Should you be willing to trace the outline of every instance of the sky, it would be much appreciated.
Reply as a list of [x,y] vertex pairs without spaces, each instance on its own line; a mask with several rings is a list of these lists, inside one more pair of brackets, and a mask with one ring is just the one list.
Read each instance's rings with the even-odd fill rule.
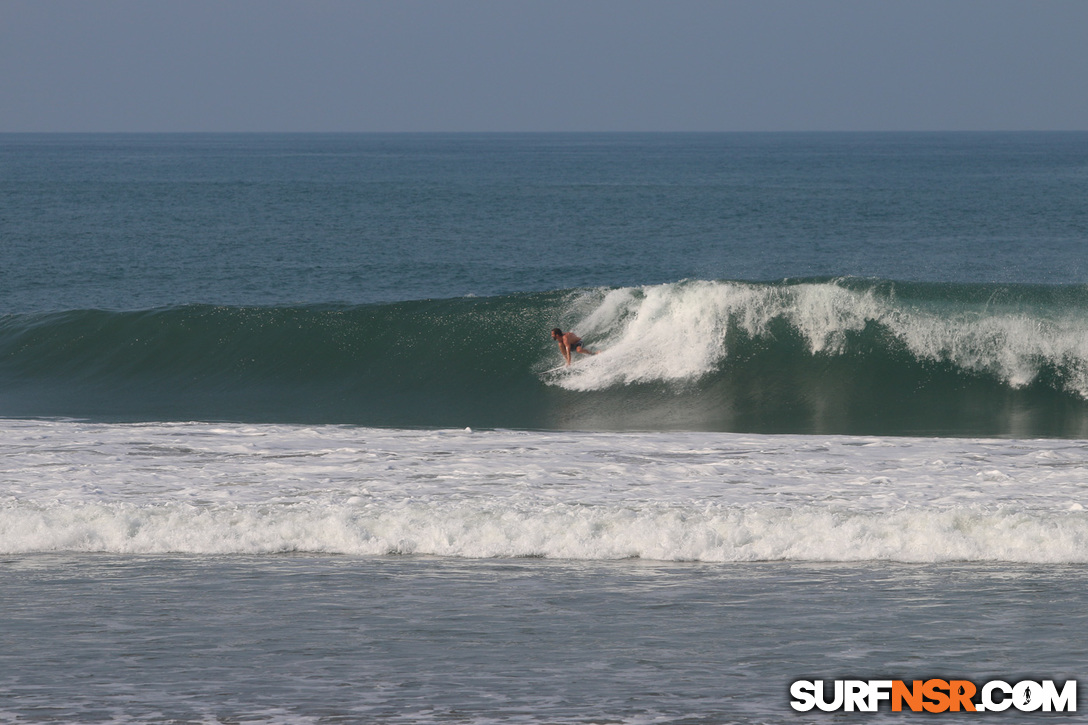
[[452,132],[1088,130],[1088,0],[370,0],[0,0],[0,132]]

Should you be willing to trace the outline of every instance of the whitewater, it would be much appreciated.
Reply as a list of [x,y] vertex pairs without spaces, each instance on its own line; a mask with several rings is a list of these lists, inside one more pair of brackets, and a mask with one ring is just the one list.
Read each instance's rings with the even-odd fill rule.
[[639,559],[717,562],[770,561],[823,562],[838,561],[1088,563],[1088,445],[1080,442],[643,433],[630,434],[449,430],[413,431],[342,427],[247,426],[202,423],[113,425],[64,421],[7,421],[0,423],[0,554],[95,552],[117,554],[414,554],[471,558],[532,557],[579,560]]
[[[887,349],[902,348],[916,363],[946,363],[965,374],[988,374],[1013,389],[1031,384],[1047,367],[1065,372],[1062,389],[1081,398],[1088,398],[1088,325],[1083,288],[1051,290],[1049,304],[1029,299],[1039,288],[1018,291],[1007,286],[932,285],[919,295],[919,286],[875,280],[835,280],[773,284],[701,281],[599,291],[576,305],[591,308],[574,324],[606,349],[606,356],[587,360],[577,367],[567,369],[557,383],[572,390],[593,390],[620,384],[663,381],[694,381],[719,369],[730,357],[729,333],[742,331],[748,339],[774,338],[774,323],[780,321],[801,340],[810,356],[840,357],[851,351],[851,339],[874,325],[883,329]],[[899,293],[900,287],[909,292],[905,300]]]

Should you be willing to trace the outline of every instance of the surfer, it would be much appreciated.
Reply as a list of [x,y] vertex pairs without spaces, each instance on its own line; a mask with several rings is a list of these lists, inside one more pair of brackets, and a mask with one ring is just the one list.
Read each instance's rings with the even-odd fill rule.
[[583,346],[581,338],[572,332],[563,333],[560,328],[554,328],[551,332],[552,338],[558,342],[559,348],[565,359],[568,367],[571,363],[571,351],[589,355],[596,355],[598,352],[586,350]]

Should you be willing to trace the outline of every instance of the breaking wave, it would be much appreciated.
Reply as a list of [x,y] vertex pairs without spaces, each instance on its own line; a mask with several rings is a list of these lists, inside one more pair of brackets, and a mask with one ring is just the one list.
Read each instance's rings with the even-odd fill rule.
[[[1088,434],[1088,289],[1080,286],[909,284],[880,280],[822,279],[759,283],[698,280],[659,285],[356,306],[244,307],[187,306],[128,312],[85,310],[0,317],[0,416],[76,416],[104,420],[216,420],[339,423],[385,426],[459,426],[546,429],[667,429],[769,432],[953,435],[1084,436]],[[566,369],[547,331],[556,326],[576,331],[599,356],[582,356]]]

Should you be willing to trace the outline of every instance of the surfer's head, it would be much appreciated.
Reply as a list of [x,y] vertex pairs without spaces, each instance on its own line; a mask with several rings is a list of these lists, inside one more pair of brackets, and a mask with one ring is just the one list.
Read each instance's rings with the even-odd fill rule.
[[562,336],[564,334],[560,328],[553,328],[551,332],[553,339],[556,339]]

